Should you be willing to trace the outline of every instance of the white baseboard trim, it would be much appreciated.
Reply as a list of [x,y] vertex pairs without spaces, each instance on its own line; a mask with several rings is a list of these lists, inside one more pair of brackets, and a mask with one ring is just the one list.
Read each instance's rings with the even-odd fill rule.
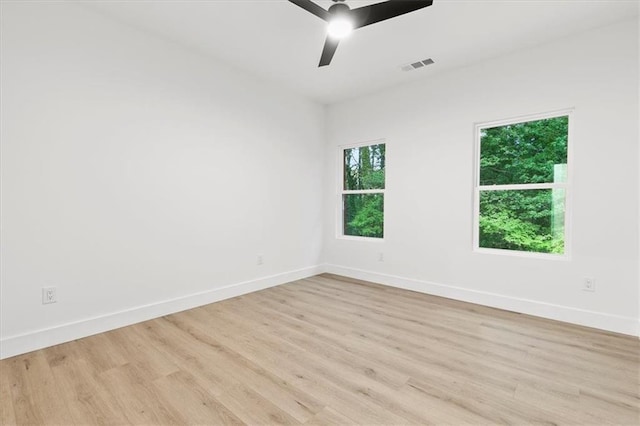
[[88,318],[23,334],[5,337],[0,340],[0,359],[6,358],[81,338],[171,314],[204,305],[305,278],[322,273],[324,268],[320,266],[313,266],[301,269],[229,285],[206,291],[133,308],[109,314]]
[[640,336],[640,319],[633,317],[627,317],[558,305],[532,300],[513,297],[448,285],[380,273],[331,264],[325,264],[324,272],[414,291],[516,312],[585,326],[635,336]]

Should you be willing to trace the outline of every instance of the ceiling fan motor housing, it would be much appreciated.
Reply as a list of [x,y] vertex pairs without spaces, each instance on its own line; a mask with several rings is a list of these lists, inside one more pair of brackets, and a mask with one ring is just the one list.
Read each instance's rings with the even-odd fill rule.
[[333,15],[336,16],[349,14],[350,10],[349,6],[343,3],[336,3],[329,7],[328,12]]

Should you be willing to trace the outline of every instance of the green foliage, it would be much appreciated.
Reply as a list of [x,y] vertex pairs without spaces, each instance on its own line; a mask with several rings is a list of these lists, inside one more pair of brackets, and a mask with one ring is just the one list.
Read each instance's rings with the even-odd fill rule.
[[[344,190],[353,190],[385,189],[385,144],[372,145],[354,148],[344,150]],[[344,235],[360,236],[382,238],[383,234],[384,215],[383,210],[384,203],[382,194],[349,194],[344,196],[343,204],[344,214]]]
[[383,224],[384,220],[383,207],[383,194],[350,194],[345,196],[345,235],[383,238]]
[[[498,185],[540,183],[548,183],[564,181],[564,172],[562,168],[556,169],[555,165],[565,165],[567,160],[568,116],[491,128],[483,130],[481,137],[480,185]],[[480,191],[480,247],[547,253],[564,253],[564,191],[547,189]]]
[[548,253],[562,253],[564,245],[563,236],[563,223],[554,223],[554,213],[561,217],[564,212],[563,205],[553,205],[553,190],[524,190],[520,191],[488,191],[481,193],[480,208],[480,247]]
[[554,182],[554,165],[567,163],[568,116],[553,118],[484,129],[481,136],[480,185],[494,185],[517,184],[544,183]]
[[385,144],[377,144],[368,146],[346,149],[344,151],[344,189],[350,190],[384,189],[385,181],[385,159],[386,149]]

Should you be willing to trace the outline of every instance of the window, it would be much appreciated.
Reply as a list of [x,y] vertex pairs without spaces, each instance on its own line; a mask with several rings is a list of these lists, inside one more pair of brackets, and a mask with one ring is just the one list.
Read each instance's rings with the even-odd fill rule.
[[568,183],[567,167],[568,163],[569,111],[561,113],[530,117],[525,119],[481,124],[477,126],[477,153],[475,244],[476,249],[507,250],[512,252],[539,253],[555,255],[567,254],[567,237],[566,214]]
[[384,203],[385,181],[385,143],[353,146],[342,149],[341,215],[342,236],[375,238],[382,239],[384,235]]

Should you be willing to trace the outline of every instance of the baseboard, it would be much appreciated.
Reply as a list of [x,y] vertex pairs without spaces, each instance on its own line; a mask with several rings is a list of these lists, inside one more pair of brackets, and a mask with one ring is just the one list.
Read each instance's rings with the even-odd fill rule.
[[107,331],[189,309],[234,297],[316,275],[324,271],[322,266],[313,266],[305,268],[234,284],[202,292],[129,309],[105,315],[98,316],[18,335],[11,336],[0,339],[0,359],[6,358],[85,337]]
[[600,329],[629,335],[640,336],[640,322],[638,318],[621,316],[603,313],[508,296],[437,283],[419,280],[331,264],[327,264],[323,267],[325,272],[409,290],[482,305],[506,310]]

